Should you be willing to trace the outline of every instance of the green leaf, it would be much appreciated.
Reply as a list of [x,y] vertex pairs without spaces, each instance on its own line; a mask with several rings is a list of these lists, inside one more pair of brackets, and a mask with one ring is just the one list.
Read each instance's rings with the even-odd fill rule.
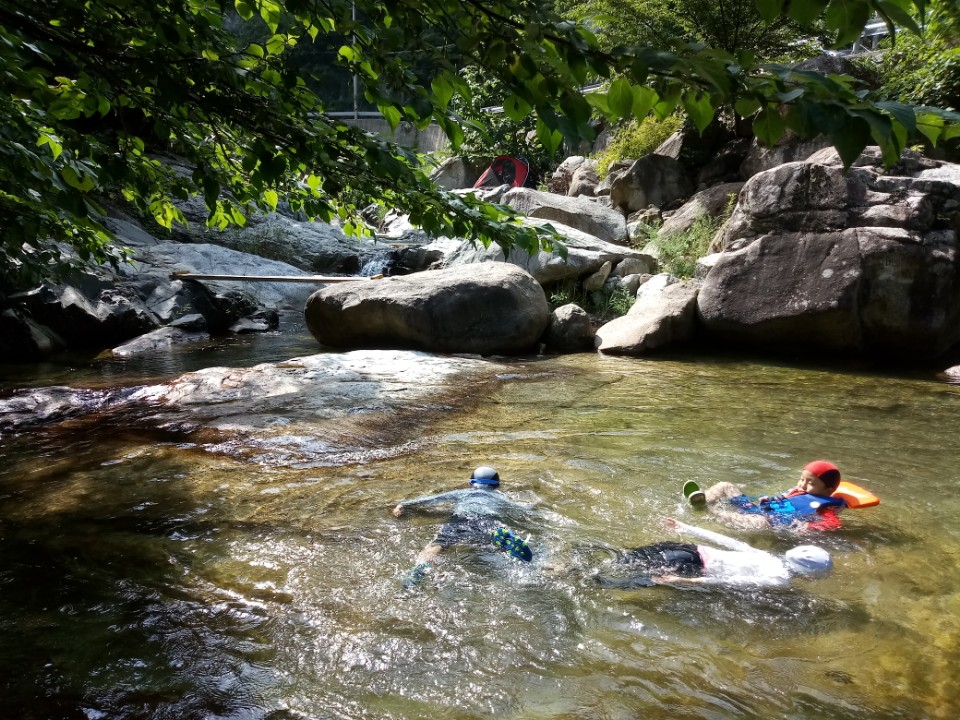
[[276,211],[279,199],[277,192],[273,190],[266,190],[263,195],[264,199],[272,211]]
[[269,38],[266,43],[266,49],[269,54],[276,55],[280,54],[287,48],[287,39],[285,35],[275,34]]
[[903,147],[893,129],[893,123],[890,117],[877,111],[865,110],[858,110],[851,113],[854,117],[862,119],[868,124],[873,142],[881,148],[885,164],[889,167],[899,161]]
[[922,31],[913,16],[894,2],[887,0],[879,0],[876,4],[877,10],[888,23],[892,22],[896,25],[907,29],[916,34],[920,35]]
[[695,126],[701,134],[712,121],[715,113],[714,108],[709,98],[706,93],[700,91],[683,93],[682,104],[688,115],[693,121]]
[[671,85],[666,89],[665,94],[660,94],[657,99],[652,108],[654,115],[657,119],[662,121],[674,111],[680,99],[681,89],[680,85]]
[[830,139],[844,164],[844,168],[849,168],[860,156],[871,140],[871,133],[870,126],[863,118],[853,117],[842,131],[830,135]]
[[587,94],[585,97],[588,103],[604,116],[609,116],[611,113],[607,99],[607,95],[604,93],[593,92]]
[[753,121],[753,130],[758,140],[771,147],[778,141],[785,131],[785,122],[776,108],[764,108]]
[[645,86],[634,88],[634,103],[632,109],[633,116],[639,121],[646,117],[650,112],[657,97],[656,92],[650,88]]
[[82,192],[87,192],[91,190],[95,187],[95,181],[88,175],[80,175],[73,166],[65,165],[60,172],[61,176],[68,185]]
[[442,109],[447,107],[454,93],[454,87],[447,74],[443,74],[434,77],[431,82],[431,86],[436,102]]
[[916,130],[917,124],[915,110],[910,106],[902,103],[892,102],[880,102],[875,105],[882,110],[887,112],[912,135]]
[[254,16],[254,8],[244,0],[235,0],[235,8],[237,12],[243,20],[248,21]]
[[781,14],[785,0],[755,0],[756,7],[763,20],[769,23],[778,18]]
[[525,100],[515,95],[510,95],[504,100],[503,104],[504,114],[513,121],[519,123],[529,114],[532,108]]
[[49,133],[44,131],[40,135],[37,141],[37,146],[41,147],[45,145],[49,146],[54,160],[56,160],[61,154],[62,150],[62,146],[57,137]]
[[813,24],[820,16],[829,4],[829,0],[800,0],[791,2],[788,9],[788,16],[802,25],[808,26]]
[[831,0],[826,13],[826,21],[828,28],[836,32],[835,46],[842,46],[853,42],[859,38],[870,17],[871,9],[866,0]]
[[937,114],[924,112],[926,113],[919,113],[917,117],[917,131],[927,138],[935,148],[943,132],[944,122],[943,118]]
[[750,96],[740,98],[736,101],[734,107],[738,115],[742,117],[748,117],[754,114],[761,106],[761,102],[754,97]]
[[537,123],[536,132],[538,139],[543,146],[551,153],[557,150],[563,139],[559,131],[549,128],[542,119],[538,119]]
[[395,107],[396,106],[383,104],[378,106],[379,111],[387,121],[392,131],[395,131],[401,120],[402,116],[400,110]]
[[607,94],[608,107],[613,115],[620,118],[627,117],[631,114],[634,102],[633,90],[629,82],[623,78],[618,78],[613,81]]

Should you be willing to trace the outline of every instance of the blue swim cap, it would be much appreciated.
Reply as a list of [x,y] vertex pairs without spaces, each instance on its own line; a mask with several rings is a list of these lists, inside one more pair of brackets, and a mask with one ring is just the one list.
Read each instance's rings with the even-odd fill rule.
[[473,471],[468,484],[473,485],[498,486],[500,483],[499,475],[496,470],[488,466],[480,466]]

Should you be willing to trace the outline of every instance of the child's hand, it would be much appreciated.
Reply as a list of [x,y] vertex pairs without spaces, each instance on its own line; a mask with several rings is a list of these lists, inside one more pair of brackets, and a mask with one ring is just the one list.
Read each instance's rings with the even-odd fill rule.
[[403,505],[399,504],[393,508],[392,513],[395,517],[400,517],[404,514],[404,510]]
[[662,520],[662,524],[666,529],[675,531],[679,532],[679,525],[677,519],[667,517]]

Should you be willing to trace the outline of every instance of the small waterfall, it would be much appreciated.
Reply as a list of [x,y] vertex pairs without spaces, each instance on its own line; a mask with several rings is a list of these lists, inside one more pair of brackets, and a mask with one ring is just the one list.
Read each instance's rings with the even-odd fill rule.
[[363,277],[368,277],[381,274],[386,275],[390,275],[392,269],[397,261],[397,251],[393,249],[384,249],[362,257],[361,266],[358,274]]

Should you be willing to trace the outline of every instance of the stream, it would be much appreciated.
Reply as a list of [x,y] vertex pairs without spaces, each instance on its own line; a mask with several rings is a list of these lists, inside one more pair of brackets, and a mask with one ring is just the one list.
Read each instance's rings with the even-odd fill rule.
[[[490,383],[469,384],[397,422],[387,434],[348,438],[361,449],[346,460],[264,464],[251,455],[228,453],[187,429],[151,427],[132,411],[10,434],[0,440],[0,684],[5,717],[113,719],[475,718],[595,720],[691,718],[954,718],[960,715],[960,597],[959,388],[924,375],[890,374],[730,357],[614,358],[589,354],[490,360]],[[753,496],[792,488],[806,461],[825,458],[882,499],[876,508],[845,511],[843,530],[813,538],[834,555],[833,575],[775,590],[601,589],[590,574],[617,549],[677,538],[660,526],[666,516],[734,535],[778,553],[799,542],[785,533],[748,534],[728,530],[681,500],[682,482],[736,482]],[[390,514],[398,500],[463,487],[476,465],[495,466],[509,498],[535,505],[529,564],[490,549],[449,548],[420,585],[404,590],[400,580],[444,520],[443,513]],[[276,333],[129,361],[86,359],[0,369],[0,390],[62,384],[105,389],[157,383],[209,365],[245,367],[317,352],[307,334]],[[314,430],[326,442],[343,441],[328,421]]]

